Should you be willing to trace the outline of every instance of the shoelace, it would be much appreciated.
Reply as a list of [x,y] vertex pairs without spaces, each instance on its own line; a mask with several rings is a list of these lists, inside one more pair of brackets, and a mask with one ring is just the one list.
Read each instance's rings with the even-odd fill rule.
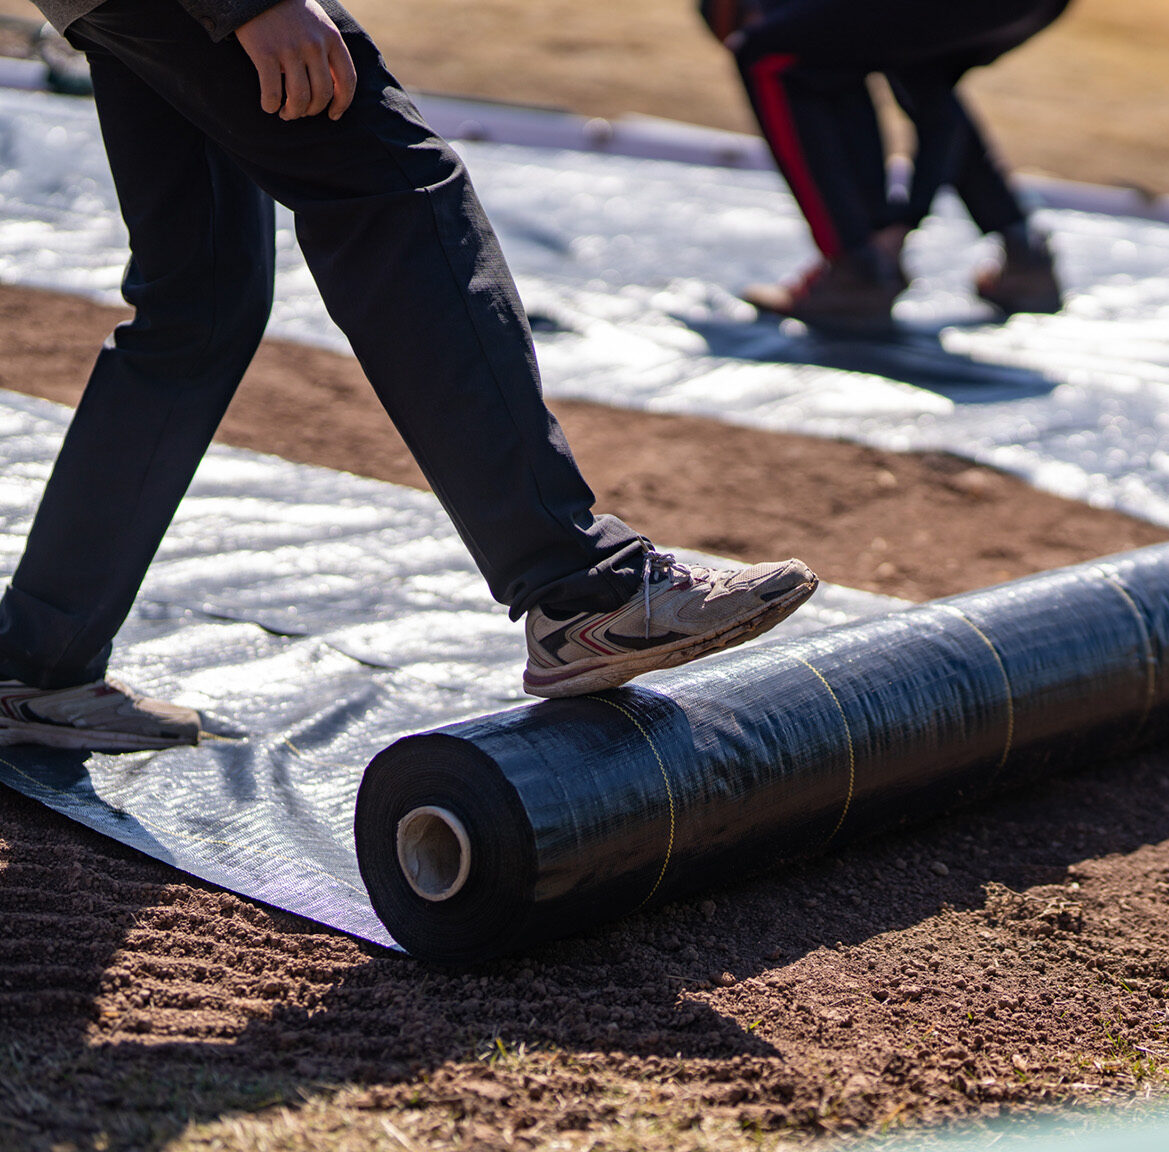
[[693,582],[689,566],[677,561],[673,553],[662,553],[646,546],[643,564],[643,586],[645,629],[645,639],[651,639],[651,600],[650,585],[669,575],[672,587],[686,586]]

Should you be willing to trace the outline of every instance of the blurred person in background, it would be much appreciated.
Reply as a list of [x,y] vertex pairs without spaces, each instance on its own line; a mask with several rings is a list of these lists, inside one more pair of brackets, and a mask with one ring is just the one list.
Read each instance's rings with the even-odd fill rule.
[[[888,329],[895,298],[908,286],[900,256],[907,235],[921,224],[941,186],[953,186],[980,231],[1001,238],[1002,260],[976,275],[976,293],[1004,313],[1059,311],[1060,290],[1046,238],[1037,232],[955,87],[970,68],[989,63],[1042,30],[1059,16],[1070,0],[751,0],[701,0],[700,10],[710,29],[734,54],[750,102],[778,166],[808,224],[822,259],[792,282],[749,286],[742,295],[760,310],[821,326],[868,331]],[[866,77],[883,73],[897,101],[914,126],[917,139],[909,196],[897,201],[889,196],[883,139]]]

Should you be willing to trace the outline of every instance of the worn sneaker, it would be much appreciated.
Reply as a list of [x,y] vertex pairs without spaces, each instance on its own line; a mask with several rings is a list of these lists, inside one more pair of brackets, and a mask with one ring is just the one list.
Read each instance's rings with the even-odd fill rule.
[[1021,226],[1003,231],[1004,251],[1001,263],[984,268],[974,279],[977,295],[1008,316],[1018,313],[1055,314],[1062,308],[1062,295],[1052,256],[1045,237]]
[[757,284],[746,287],[741,296],[761,312],[797,319],[810,326],[848,332],[884,331],[892,327],[892,308],[897,296],[909,285],[898,260],[873,244],[814,266],[796,280],[787,284]]
[[648,671],[677,666],[714,651],[735,646],[770,629],[801,606],[817,588],[817,577],[799,560],[722,570],[679,564],[672,555],[650,551],[646,555],[642,589],[625,605],[613,611],[557,614],[537,607],[528,612],[526,626],[528,662],[524,675],[524,691],[537,697],[559,697],[579,695],[618,686]]
[[1007,316],[1019,313],[1050,314],[1058,313],[1062,306],[1061,291],[1050,259],[1022,265],[1018,262],[1004,263],[1001,267],[988,269],[976,275],[975,286],[978,296],[994,306]]
[[62,689],[38,689],[16,681],[0,681],[0,745],[27,743],[51,747],[111,752],[159,749],[179,745],[195,745],[199,740],[200,718],[194,710],[141,696],[113,679]]

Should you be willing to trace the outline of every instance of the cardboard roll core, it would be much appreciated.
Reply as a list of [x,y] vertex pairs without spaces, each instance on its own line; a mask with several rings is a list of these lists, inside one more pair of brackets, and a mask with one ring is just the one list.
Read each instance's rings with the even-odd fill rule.
[[463,888],[470,870],[471,846],[466,829],[462,822],[446,808],[425,804],[411,810],[398,822],[396,842],[398,860],[406,880],[415,893],[427,901],[438,902],[450,899]]

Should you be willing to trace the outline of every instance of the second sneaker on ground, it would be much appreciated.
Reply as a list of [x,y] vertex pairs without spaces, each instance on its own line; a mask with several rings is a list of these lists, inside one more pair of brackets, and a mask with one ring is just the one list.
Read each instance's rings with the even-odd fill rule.
[[201,717],[192,709],[142,696],[116,680],[108,679],[78,686],[58,689],[40,689],[14,681],[0,681],[0,745],[31,744],[58,748],[116,752],[150,750],[199,743]]
[[978,295],[1008,316],[1018,313],[1055,314],[1062,308],[1062,294],[1052,254],[1046,237],[1032,230],[1025,223],[1002,230],[1003,254],[1000,262],[982,270],[976,275],[975,286]]
[[528,612],[526,626],[528,661],[524,676],[524,691],[543,698],[580,695],[620,685],[645,672],[677,666],[714,651],[737,645],[768,630],[791,614],[813,594],[818,578],[798,559],[737,569],[717,569],[679,564],[672,555],[648,551],[642,589],[622,607],[610,612],[553,613],[537,607]]

